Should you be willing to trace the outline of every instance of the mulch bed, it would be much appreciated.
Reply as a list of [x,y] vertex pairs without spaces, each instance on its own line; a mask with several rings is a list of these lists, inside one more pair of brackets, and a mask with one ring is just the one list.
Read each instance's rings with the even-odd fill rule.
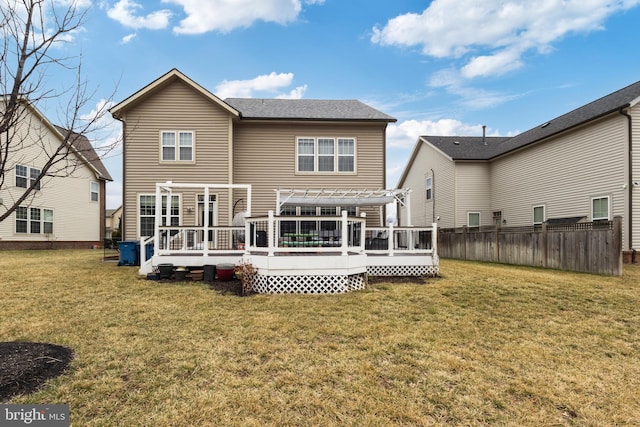
[[60,375],[68,369],[74,354],[72,349],[54,344],[30,342],[0,342],[0,401],[4,401],[16,395],[32,393],[37,390],[49,379]]

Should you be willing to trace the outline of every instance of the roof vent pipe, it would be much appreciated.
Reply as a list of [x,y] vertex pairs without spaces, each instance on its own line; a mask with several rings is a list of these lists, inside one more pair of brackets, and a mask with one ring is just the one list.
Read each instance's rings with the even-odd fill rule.
[[487,145],[486,138],[486,125],[482,125],[483,132],[482,135],[482,143],[483,145]]

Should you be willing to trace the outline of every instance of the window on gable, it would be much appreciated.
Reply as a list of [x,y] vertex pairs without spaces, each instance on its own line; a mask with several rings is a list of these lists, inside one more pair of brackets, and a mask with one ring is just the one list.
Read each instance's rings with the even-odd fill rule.
[[592,221],[605,220],[609,220],[610,218],[609,207],[610,203],[609,196],[602,197],[592,198]]
[[183,161],[188,162],[194,160],[194,133],[191,131],[162,131],[161,136],[161,157],[162,161]]
[[[32,185],[36,182],[42,170],[36,168],[32,168],[22,165],[16,165],[15,171],[16,179],[16,187],[27,188]],[[40,190],[40,183],[38,182],[33,189]]]
[[90,200],[95,202],[99,201],[99,184],[96,182],[91,182],[90,185]]
[[545,209],[544,205],[539,205],[541,206],[534,206],[533,209],[533,224],[536,225],[541,225],[545,220]]
[[27,177],[28,169],[26,166],[20,165],[16,165],[15,171],[16,179],[16,187],[27,188],[27,184],[28,180]]
[[426,177],[425,183],[426,187],[426,200],[431,200],[432,198],[432,191],[433,187],[432,182],[433,184],[432,177]]

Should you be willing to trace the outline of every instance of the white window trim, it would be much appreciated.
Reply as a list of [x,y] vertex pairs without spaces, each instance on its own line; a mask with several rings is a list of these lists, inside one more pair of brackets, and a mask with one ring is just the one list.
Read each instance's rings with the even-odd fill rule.
[[[42,173],[42,169],[30,166],[23,164],[16,164],[14,170],[15,177],[14,184],[16,188],[24,188],[26,189],[30,187],[32,182],[32,171],[37,170],[38,172],[37,177]],[[24,187],[18,186],[16,180],[17,182],[18,177],[26,179],[26,186]],[[17,167],[22,167],[26,168],[26,174],[25,176],[17,174]],[[41,188],[41,181],[33,190],[39,191]]]
[[[295,168],[296,174],[339,175],[357,175],[357,137],[333,136],[297,136],[295,139]],[[332,171],[319,171],[319,157],[321,156],[319,153],[319,139],[333,140],[334,145],[333,156],[334,162]],[[314,150],[313,157],[313,171],[301,171],[299,167],[300,165],[299,141],[304,139],[313,140],[313,146]],[[354,150],[353,155],[341,155],[339,152],[339,140],[349,140],[353,141],[353,146]],[[339,171],[339,157],[353,157],[353,171]],[[311,155],[303,155],[307,157]]]
[[[196,162],[196,132],[192,130],[163,129],[159,133],[159,159],[160,163],[173,164],[192,164]],[[180,160],[180,133],[190,133],[192,136],[191,142],[192,158],[189,160]],[[175,136],[174,143],[174,159],[164,159],[163,152],[163,134],[172,132]]]
[[[90,202],[95,203],[99,203],[100,201],[100,187],[99,183],[95,181],[91,181],[90,184],[90,199],[89,197]],[[94,193],[97,194],[97,200],[93,200],[93,198],[92,196]],[[92,188],[94,185],[94,183],[97,188],[97,191],[94,192]]]
[[[543,205],[536,205],[532,206],[532,221],[533,225],[540,225],[546,221],[546,205],[542,204]],[[543,218],[541,222],[536,222],[535,219],[535,212],[536,208],[542,208],[543,214]]]
[[[608,195],[605,195],[601,196],[591,197],[590,208],[592,221],[609,220],[611,219],[611,197]],[[601,199],[607,199],[607,217],[595,217],[594,215],[593,204],[594,200],[599,200]]]
[[[481,213],[478,211],[470,211],[468,212],[467,213],[467,227],[471,228],[472,227],[479,227],[481,224]],[[470,219],[471,215],[475,215],[476,213],[478,216],[478,226],[473,225],[470,225]]]
[[[20,208],[25,208],[27,213],[27,219],[19,219],[26,222],[26,232],[18,232],[17,229],[17,209],[14,213],[14,234],[22,236],[27,235],[53,235],[55,232],[55,213],[54,209],[45,207],[20,206]],[[40,225],[40,232],[34,234],[31,230],[31,223],[36,221],[32,219],[32,209],[36,209],[40,211],[40,218],[38,221]],[[44,230],[44,226],[45,222],[51,222],[52,226],[52,230],[51,233],[46,233]],[[52,221],[45,221],[45,211],[51,211],[53,216]]]
[[425,178],[425,200],[429,201],[433,199],[433,180],[432,176],[428,176],[426,177]]
[[[150,196],[154,198],[154,212],[156,207],[155,201],[156,193],[138,193],[136,203],[136,228],[138,240],[142,237],[141,233],[141,229],[140,222],[142,216],[140,214],[140,201],[141,197],[146,196]],[[170,195],[178,197],[178,207],[179,211],[178,216],[178,226],[182,225],[183,218],[182,211],[182,194],[179,193],[175,194],[175,193]],[[162,194],[161,197],[167,197],[168,199],[168,194]],[[155,221],[156,214],[155,211],[153,216]],[[166,209],[170,208],[169,202]],[[148,215],[144,215],[144,217],[151,217]],[[155,222],[154,227],[155,229]]]

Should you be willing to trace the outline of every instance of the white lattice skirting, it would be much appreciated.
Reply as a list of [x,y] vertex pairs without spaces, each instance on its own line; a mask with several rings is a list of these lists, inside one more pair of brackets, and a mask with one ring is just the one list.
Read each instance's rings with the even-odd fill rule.
[[293,293],[316,294],[334,294],[347,292],[364,289],[367,284],[366,273],[362,273],[351,275],[312,275],[290,276],[276,276],[256,275],[253,285],[253,291],[259,293],[272,294]]
[[405,266],[367,266],[367,273],[371,276],[398,276],[402,277],[413,276],[421,276],[436,277],[439,273],[439,266],[437,265],[430,266],[422,265],[409,265]]

